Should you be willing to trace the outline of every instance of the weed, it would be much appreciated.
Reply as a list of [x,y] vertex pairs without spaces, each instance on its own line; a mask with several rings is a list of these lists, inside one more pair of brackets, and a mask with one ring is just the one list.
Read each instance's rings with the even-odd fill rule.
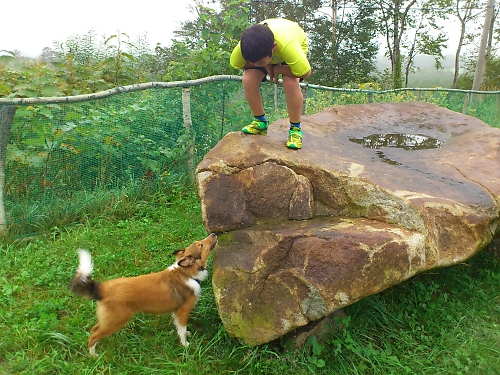
[[312,351],[311,355],[307,357],[308,361],[315,366],[319,368],[325,367],[325,362],[324,360],[320,358],[322,352],[324,348],[324,346],[320,344],[317,340],[316,336],[312,335],[308,339],[306,344],[310,346]]
[[486,252],[481,252],[466,263],[422,274],[378,294],[364,299],[344,309],[348,316],[337,321],[340,329],[320,341],[312,337],[302,349],[283,351],[282,343],[274,342],[256,347],[249,347],[228,336],[218,315],[210,280],[203,281],[203,292],[188,324],[193,334],[188,349],[179,345],[175,327],[170,316],[136,315],[124,329],[99,343],[99,358],[90,358],[86,347],[89,331],[95,321],[95,304],[72,296],[67,287],[77,265],[76,248],[83,247],[92,252],[95,264],[94,276],[98,280],[121,276],[131,276],[160,270],[174,262],[172,252],[206,235],[202,222],[198,198],[180,185],[174,191],[129,199],[126,203],[115,202],[115,212],[108,206],[106,214],[91,214],[78,225],[69,226],[55,225],[43,235],[12,242],[5,239],[0,243],[0,332],[0,374],[181,374],[199,375],[214,374],[310,374],[417,375],[500,374],[500,272],[498,260]]

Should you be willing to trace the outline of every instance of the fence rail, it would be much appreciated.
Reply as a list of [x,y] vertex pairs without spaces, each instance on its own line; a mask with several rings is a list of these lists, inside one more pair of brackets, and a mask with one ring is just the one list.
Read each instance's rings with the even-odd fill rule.
[[[241,76],[219,75],[190,81],[154,82],[120,87],[92,94],[67,97],[23,98],[0,98],[0,233],[13,228],[18,234],[43,231],[62,222],[77,222],[94,201],[127,189],[126,196],[130,196],[131,187],[144,186],[154,189],[163,189],[181,175],[192,179],[195,166],[212,147],[229,131],[238,130],[249,120],[250,115],[241,85]],[[302,83],[306,114],[316,113],[328,107],[339,105],[382,102],[427,101],[480,119],[491,126],[500,126],[500,91],[475,91],[439,88],[409,88],[381,91],[370,88],[338,88]],[[270,121],[288,116],[282,87],[268,82],[260,87]]]
[[0,98],[0,105],[28,105],[44,104],[73,103],[101,99],[116,95],[157,88],[167,89],[172,88],[197,86],[212,82],[221,81],[242,81],[242,76],[223,75],[219,75],[193,80],[185,81],[163,82],[153,82],[138,84],[117,87],[96,93],[81,95],[62,97],[49,97],[27,98]]
[[[234,81],[241,82],[242,76],[226,75],[217,75],[194,80],[167,82],[151,82],[132,85],[122,86],[96,93],[81,95],[61,97],[12,98],[0,98],[0,105],[28,105],[43,104],[72,103],[100,99],[114,95],[156,88],[161,88],[166,89],[170,88],[199,86],[207,83],[219,81]],[[485,91],[454,89],[442,88],[438,87],[434,88],[404,88],[388,90],[357,89],[347,88],[339,88],[305,83],[301,83],[302,87],[320,90],[343,93],[364,93],[371,98],[374,94],[381,95],[403,92],[415,92],[419,93],[432,92],[461,93],[470,96],[475,94],[480,95],[499,95],[500,91]]]

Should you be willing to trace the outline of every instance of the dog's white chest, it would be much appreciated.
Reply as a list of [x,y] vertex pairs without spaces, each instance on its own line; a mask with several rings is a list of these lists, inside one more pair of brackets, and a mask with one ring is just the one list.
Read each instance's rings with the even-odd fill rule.
[[201,293],[201,287],[198,281],[194,279],[191,278],[187,280],[186,283],[190,289],[192,289],[196,297],[199,297]]

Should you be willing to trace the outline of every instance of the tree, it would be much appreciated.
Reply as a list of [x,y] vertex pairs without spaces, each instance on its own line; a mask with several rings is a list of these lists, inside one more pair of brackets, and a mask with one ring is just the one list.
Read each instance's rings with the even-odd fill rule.
[[[499,11],[499,6],[495,5],[491,10],[491,22],[489,28],[483,30],[481,37],[481,42],[474,50],[469,50],[464,59],[463,67],[465,72],[459,75],[456,84],[457,88],[466,89],[472,89],[477,90],[482,89],[497,90],[500,86],[499,73],[500,75],[499,67],[500,65],[498,55],[498,51],[495,50],[495,42],[498,38],[498,30],[494,27]],[[473,42],[478,35],[470,34],[470,38]],[[483,68],[478,70],[478,63],[484,64]],[[483,8],[483,16],[484,14],[484,6]],[[481,53],[480,49],[483,49]]]
[[[221,0],[220,5],[220,11],[210,8],[201,0],[196,0],[196,6],[194,10],[198,16],[196,20],[185,22],[179,30],[175,32],[175,37],[168,53],[173,57],[168,66],[167,73],[162,79],[167,80],[182,80],[195,79],[213,75],[234,73],[234,69],[230,67],[229,60],[230,53],[238,41],[242,32],[248,25],[248,10],[246,0]],[[208,1],[209,5],[215,2]]]
[[[443,59],[442,50],[445,46],[447,39],[445,34],[441,31],[442,27],[438,26],[435,19],[435,14],[440,14],[440,18],[444,17],[445,12],[437,11],[432,8],[437,5],[442,6],[442,4],[437,4],[434,2],[426,2],[418,13],[418,18],[415,17],[412,24],[413,28],[408,33],[408,42],[405,46],[407,51],[403,59],[404,72],[405,76],[404,87],[408,86],[409,73],[417,69],[414,65],[415,58],[419,53],[435,57],[435,66],[437,70],[442,68],[441,60]],[[437,35],[432,36],[431,31],[438,31]],[[429,29],[428,24],[431,24],[433,27]],[[413,34],[413,38],[409,36]]]
[[453,9],[453,13],[458,19],[460,23],[460,36],[455,55],[454,72],[454,76],[452,86],[453,89],[457,88],[459,73],[461,52],[463,47],[472,42],[476,34],[469,31],[473,28],[468,27],[469,23],[477,21],[480,12],[476,10],[484,6],[484,1],[480,0],[454,0]]
[[[319,0],[285,1],[251,0],[250,5],[250,19],[251,23],[260,22],[266,18],[283,17],[299,23],[308,34],[309,42],[309,58],[314,74],[309,78],[309,82],[314,83],[333,86],[340,86],[349,82],[363,82],[367,80],[370,73],[375,70],[375,58],[378,48],[376,41],[376,22],[373,17],[373,10],[365,7],[364,2],[342,1],[333,0],[331,4],[331,11],[326,14],[321,11],[325,8],[324,1]],[[338,12],[339,8],[343,12]]]
[[[480,42],[478,53],[477,61],[473,83],[472,88],[474,90],[480,90],[483,79],[485,74],[486,62],[488,58],[490,47],[488,49],[488,45],[491,46],[491,35],[490,33],[493,22],[494,10],[494,6],[495,0],[488,0],[488,4],[486,8]],[[474,101],[478,98],[475,94],[472,99]]]
[[48,47],[44,47],[42,51],[42,53],[40,57],[40,61],[46,63],[51,63],[52,61],[56,61],[59,56],[57,52],[53,49]]
[[493,44],[495,32],[495,23],[498,17],[500,9],[500,5],[499,4],[495,4],[495,1],[493,1],[494,6],[493,7],[491,14],[491,21],[488,33],[486,52],[486,59],[493,57]]
[[250,0],[249,19],[250,23],[256,23],[262,21],[267,18],[285,18],[297,22],[307,31],[316,21],[314,15],[319,8],[323,7],[324,1],[320,0],[277,0],[273,1],[265,0]]
[[131,60],[132,70],[136,77],[137,82],[157,81],[161,79],[160,61],[157,60],[157,55],[151,49],[147,33],[140,35],[130,45],[129,53],[135,58]]
[[341,8],[342,12],[332,11],[332,16],[320,15],[309,30],[310,48],[310,60],[314,73],[311,77],[310,82],[330,86],[340,86],[351,83],[362,83],[372,80],[370,74],[376,70],[375,63],[378,46],[376,39],[377,29],[372,10],[360,4],[344,1]]
[[439,62],[442,57],[441,51],[445,46],[446,39],[441,31],[442,27],[436,21],[445,17],[447,9],[443,6],[447,0],[370,0],[367,5],[372,7],[379,16],[380,22],[380,32],[386,40],[386,54],[390,58],[393,88],[403,88],[403,64],[407,75],[414,65],[414,57],[419,53],[428,54],[436,58],[436,66],[439,67]]
[[252,0],[250,0],[248,17],[248,21],[252,24],[260,22],[268,18],[278,18],[283,16],[282,7],[283,1]]

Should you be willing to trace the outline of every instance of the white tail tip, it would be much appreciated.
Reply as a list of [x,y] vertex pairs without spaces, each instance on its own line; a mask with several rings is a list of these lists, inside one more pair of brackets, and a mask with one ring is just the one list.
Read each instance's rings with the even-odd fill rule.
[[88,277],[92,273],[93,267],[91,256],[89,252],[87,250],[83,249],[78,249],[79,261],[79,266],[77,272],[78,273],[82,275],[84,277]]

